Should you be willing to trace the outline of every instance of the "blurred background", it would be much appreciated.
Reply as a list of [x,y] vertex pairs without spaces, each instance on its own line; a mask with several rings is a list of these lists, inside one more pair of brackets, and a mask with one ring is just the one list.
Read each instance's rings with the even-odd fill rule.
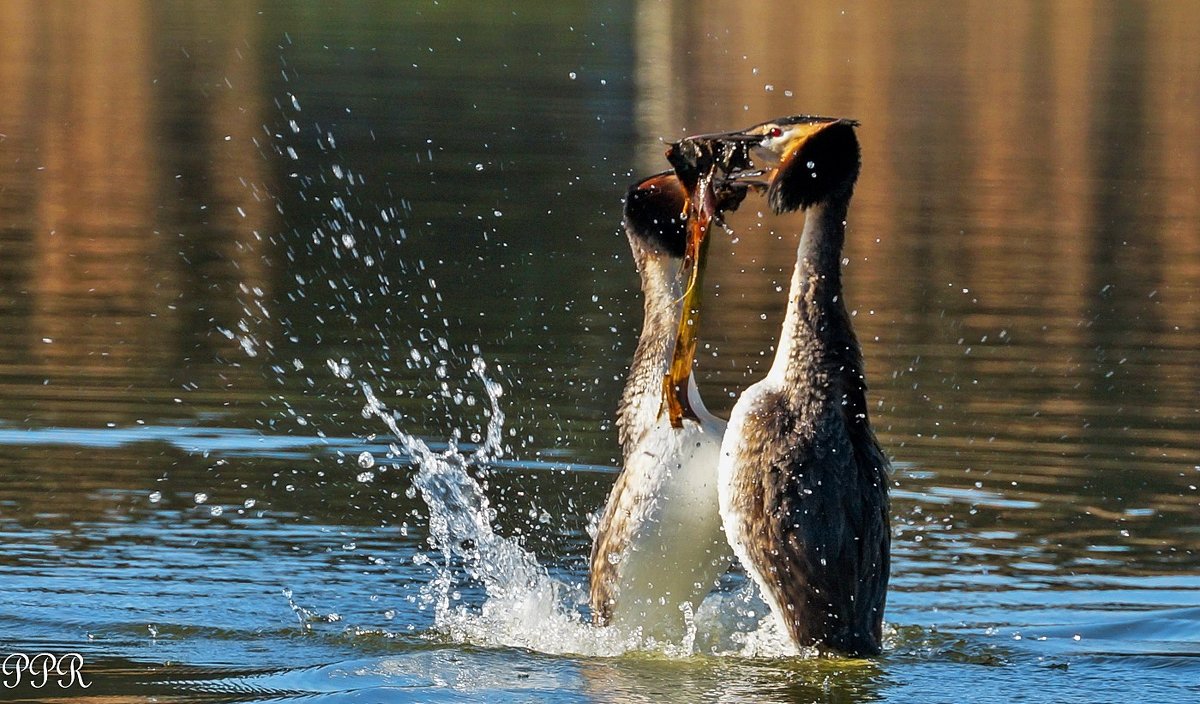
[[[1107,614],[1196,605],[1200,439],[1200,4],[1137,2],[816,2],[391,2],[338,3],[0,2],[0,527],[3,537],[0,643],[60,642],[105,631],[137,658],[146,625],[210,603],[198,595],[155,598],[141,590],[148,545],[156,577],[190,592],[197,544],[211,556],[312,555],[282,576],[233,562],[229,574],[275,595],[279,583],[305,583],[319,605],[421,581],[384,561],[363,571],[350,542],[387,554],[419,541],[423,516],[400,471],[365,482],[355,456],[387,430],[360,412],[366,382],[399,414],[403,431],[437,442],[478,439],[489,412],[470,363],[480,356],[501,385],[511,472],[496,479],[499,524],[573,579],[583,579],[586,514],[600,507],[618,460],[612,417],[642,317],[636,277],[619,220],[625,187],[664,167],[664,141],[802,112],[860,119],[864,168],[850,212],[845,291],[865,351],[874,425],[896,464],[897,559],[893,615],[903,624],[957,623],[975,631],[1016,623],[1062,623],[1081,609]],[[724,413],[770,363],[801,223],[748,201],[713,242],[699,373],[708,405]],[[105,584],[107,611],[66,619],[82,584]],[[229,618],[233,641],[261,626],[258,603]],[[972,612],[932,616],[941,598]],[[375,606],[338,606],[370,622]],[[964,593],[1009,594],[1008,606]],[[328,585],[327,567],[346,570],[339,586]],[[211,662],[215,652],[198,648],[191,661]]]

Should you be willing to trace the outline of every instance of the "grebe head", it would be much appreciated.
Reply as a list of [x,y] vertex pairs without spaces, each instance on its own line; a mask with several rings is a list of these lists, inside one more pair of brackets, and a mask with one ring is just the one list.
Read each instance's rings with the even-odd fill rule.
[[672,171],[666,171],[641,180],[630,187],[624,203],[624,224],[629,236],[638,241],[645,250],[678,259],[683,259],[686,247],[687,231],[686,207],[687,194],[682,184]]
[[[665,171],[646,178],[631,186],[626,197],[624,207],[624,224],[629,236],[637,240],[648,252],[661,254],[676,259],[684,259],[688,248],[688,206],[689,192],[674,171]],[[716,206],[718,213],[736,209],[746,195],[747,186],[729,181],[717,187]]]
[[759,171],[755,175],[769,175],[766,185],[768,203],[777,214],[807,208],[830,199],[849,198],[860,170],[860,149],[854,129],[859,123],[847,119],[801,115],[775,119],[755,126],[736,134],[740,137],[755,136],[758,140],[751,151]]

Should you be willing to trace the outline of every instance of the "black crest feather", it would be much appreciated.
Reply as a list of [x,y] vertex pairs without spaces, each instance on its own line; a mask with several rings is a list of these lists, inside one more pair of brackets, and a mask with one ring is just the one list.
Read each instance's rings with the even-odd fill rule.
[[627,230],[654,250],[662,252],[676,258],[684,258],[687,234],[685,213],[687,198],[683,185],[672,171],[665,171],[642,180],[630,187],[625,200],[624,219]]
[[769,185],[767,195],[769,204],[777,214],[806,208],[836,195],[849,196],[859,172],[861,163],[860,150],[852,121],[839,120],[813,134],[793,153],[785,158]]

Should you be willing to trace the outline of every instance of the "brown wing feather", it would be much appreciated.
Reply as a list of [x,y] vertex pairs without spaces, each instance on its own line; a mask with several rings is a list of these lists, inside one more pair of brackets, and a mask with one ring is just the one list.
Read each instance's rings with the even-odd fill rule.
[[619,573],[609,556],[624,556],[633,537],[638,528],[635,512],[637,507],[646,504],[650,487],[644,487],[639,491],[631,480],[635,472],[630,471],[628,466],[620,472],[607,500],[590,557],[589,594],[594,624],[607,625],[611,619],[613,606],[616,602]]

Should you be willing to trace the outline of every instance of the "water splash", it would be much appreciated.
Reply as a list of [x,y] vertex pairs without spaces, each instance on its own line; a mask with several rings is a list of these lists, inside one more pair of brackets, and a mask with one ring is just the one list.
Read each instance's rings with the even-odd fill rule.
[[[597,639],[581,615],[566,603],[574,588],[552,578],[534,555],[512,539],[497,534],[491,525],[496,513],[475,474],[486,470],[488,464],[504,456],[503,435],[504,414],[500,405],[503,387],[488,377],[485,361],[476,357],[471,368],[482,383],[490,405],[490,416],[483,439],[473,451],[465,454],[453,440],[444,451],[434,451],[424,441],[401,430],[394,414],[385,407],[368,383],[360,383],[366,399],[363,414],[381,419],[397,440],[392,452],[411,456],[415,472],[412,483],[428,507],[430,542],[442,559],[434,579],[422,589],[422,598],[434,608],[435,630],[456,642],[527,648],[551,653],[595,652]],[[453,595],[460,582],[454,569],[459,564],[469,583],[482,586],[486,596],[478,612],[454,603]],[[621,652],[623,648],[603,648],[611,652]]]
[[[410,457],[415,471],[411,483],[428,507],[429,540],[436,556],[424,560],[435,567],[434,577],[421,589],[421,601],[434,610],[434,633],[453,642],[494,647],[518,647],[551,654],[613,656],[636,650],[654,650],[671,657],[688,657],[700,652],[743,656],[772,657],[796,655],[796,650],[777,631],[749,582],[733,592],[714,592],[695,614],[686,614],[689,628],[681,643],[667,643],[592,625],[578,607],[583,600],[583,587],[555,580],[533,554],[514,539],[498,534],[492,526],[496,513],[478,477],[485,476],[489,465],[505,455],[503,436],[505,416],[501,407],[502,386],[488,376],[486,362],[476,357],[471,370],[482,384],[491,410],[485,433],[474,450],[465,453],[453,437],[444,450],[433,450],[424,440],[402,430],[396,415],[386,407],[369,383],[359,382],[366,401],[362,415],[382,420],[395,439],[391,453]],[[466,586],[481,587],[485,597],[476,608],[459,603],[460,589]]]

